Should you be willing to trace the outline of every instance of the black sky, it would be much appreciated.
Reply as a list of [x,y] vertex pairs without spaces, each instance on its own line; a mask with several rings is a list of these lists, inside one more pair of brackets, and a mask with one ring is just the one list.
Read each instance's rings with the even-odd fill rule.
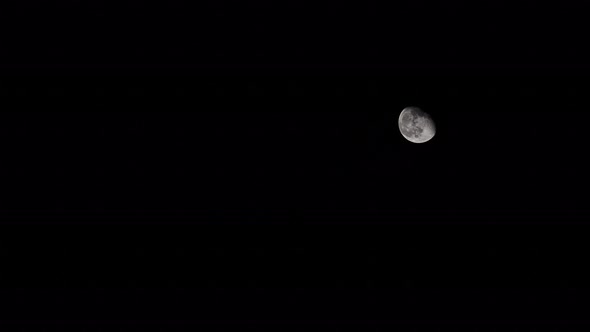
[[[5,193],[16,205],[7,204],[4,211],[17,217],[20,206],[27,206],[26,212],[52,218],[84,216],[101,219],[122,214],[134,218],[153,216],[180,218],[185,221],[233,220],[306,222],[315,221],[351,221],[356,223],[453,222],[545,222],[547,218],[576,222],[587,213],[580,190],[587,184],[584,127],[587,88],[576,76],[550,75],[534,77],[507,75],[465,77],[438,75],[406,77],[367,75],[330,76],[308,75],[239,75],[219,77],[191,77],[161,74],[142,78],[117,76],[75,77],[37,76],[34,81],[16,79],[3,90],[8,110],[3,116]],[[404,140],[397,127],[397,118],[404,106],[419,106],[434,116],[440,129],[434,141],[417,146]]]
[[447,68],[474,66],[482,68],[497,67],[532,67],[540,69],[550,66],[574,69],[587,66],[587,51],[583,44],[586,28],[583,3],[569,1],[554,5],[530,1],[514,3],[502,1],[457,1],[441,3],[430,1],[397,1],[393,3],[370,1],[358,3],[291,1],[206,1],[194,2],[177,0],[164,3],[149,1],[120,1],[116,3],[68,1],[51,2],[32,0],[7,4],[3,11],[3,27],[13,32],[6,35],[2,64],[3,68],[39,66],[132,66],[149,67],[154,65],[203,68],[235,66],[296,65],[346,66],[353,65],[386,67],[391,66],[401,70],[409,66]]
[[[404,328],[502,331],[556,325],[559,331],[587,323],[587,224],[590,213],[587,206],[589,93],[586,10],[582,3],[545,4],[529,1],[404,1],[363,3],[290,1],[33,1],[5,2],[0,10],[0,228],[0,298],[8,303],[0,315],[0,324],[70,326],[109,330],[162,326],[162,330],[336,330],[389,331]],[[439,132],[431,142],[418,145],[404,140],[396,125],[399,113],[407,106],[418,106],[433,116]]]

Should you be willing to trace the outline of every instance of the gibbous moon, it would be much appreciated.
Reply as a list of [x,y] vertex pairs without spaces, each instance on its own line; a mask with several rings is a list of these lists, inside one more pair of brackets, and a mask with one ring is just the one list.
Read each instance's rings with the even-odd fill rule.
[[402,134],[408,141],[415,143],[424,143],[429,141],[436,135],[436,128],[431,116],[417,107],[406,107],[401,113],[399,119],[399,127]]

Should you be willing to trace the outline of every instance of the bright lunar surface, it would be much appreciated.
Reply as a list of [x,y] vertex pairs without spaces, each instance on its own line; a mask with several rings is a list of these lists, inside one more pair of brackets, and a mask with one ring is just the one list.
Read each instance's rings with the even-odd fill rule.
[[408,141],[415,143],[424,143],[429,141],[435,136],[436,130],[434,122],[430,116],[419,108],[415,107],[406,107],[401,113],[399,119],[399,127],[402,134]]

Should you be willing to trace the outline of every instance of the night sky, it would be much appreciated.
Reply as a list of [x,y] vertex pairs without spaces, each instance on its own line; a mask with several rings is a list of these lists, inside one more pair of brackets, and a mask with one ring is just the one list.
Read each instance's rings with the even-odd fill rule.
[[[4,34],[0,49],[0,301],[8,301],[0,316],[0,326],[32,324],[110,331],[160,327],[164,331],[238,330],[359,331],[431,330],[506,331],[552,326],[557,330],[587,329],[588,260],[588,135],[587,130],[590,86],[584,5],[576,3],[549,4],[499,1],[321,3],[301,1],[173,1],[162,3],[151,1],[24,1],[2,5],[0,25]],[[407,106],[419,107],[433,116],[438,132],[431,142],[414,145],[403,138],[397,126],[398,115]]]
[[[59,222],[79,220],[82,216],[98,222],[139,222],[146,217],[158,222],[315,223],[393,224],[402,223],[581,223],[588,214],[582,190],[587,184],[584,128],[587,87],[573,77],[549,75],[536,78],[506,75],[466,77],[435,75],[416,77],[397,77],[393,75],[354,75],[342,76],[284,75],[238,75],[222,77],[151,76],[146,78],[106,76],[93,78],[39,76],[35,84],[16,79],[3,90],[5,100],[14,102],[2,117],[4,193],[7,199],[3,212],[10,216]],[[400,111],[407,106],[419,106],[433,115],[439,129],[435,139],[425,144],[411,144],[402,137],[396,125]]]

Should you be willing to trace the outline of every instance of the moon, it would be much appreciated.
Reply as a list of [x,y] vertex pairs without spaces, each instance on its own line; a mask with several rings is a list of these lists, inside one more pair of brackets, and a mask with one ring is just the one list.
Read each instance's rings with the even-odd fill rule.
[[399,119],[399,125],[400,131],[405,138],[411,142],[416,143],[424,143],[429,141],[436,135],[436,127],[431,116],[417,107],[406,107],[401,113]]

